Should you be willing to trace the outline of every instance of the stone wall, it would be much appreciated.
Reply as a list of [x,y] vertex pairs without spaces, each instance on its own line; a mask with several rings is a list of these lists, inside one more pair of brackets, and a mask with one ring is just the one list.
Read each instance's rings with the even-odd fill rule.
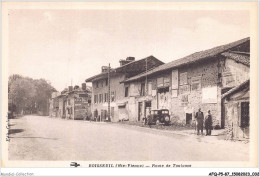
[[[211,61],[205,62],[197,64],[190,65],[186,67],[181,68],[178,70],[179,74],[179,83],[180,81],[180,73],[187,73],[187,84],[184,85],[189,89],[184,92],[180,90],[180,86],[179,84],[178,97],[171,99],[171,114],[173,118],[172,122],[182,123],[186,123],[186,114],[192,114],[192,119],[195,120],[195,114],[200,107],[205,116],[210,109],[213,119],[213,125],[220,124],[220,115],[221,105],[220,99],[221,97],[220,89],[218,87],[218,60],[213,60]],[[215,100],[208,100],[204,97],[210,96],[204,92],[205,88],[215,92],[210,93],[215,95]],[[194,81],[195,79],[197,84],[196,89],[194,86],[195,82]],[[187,97],[184,103],[182,97]]]

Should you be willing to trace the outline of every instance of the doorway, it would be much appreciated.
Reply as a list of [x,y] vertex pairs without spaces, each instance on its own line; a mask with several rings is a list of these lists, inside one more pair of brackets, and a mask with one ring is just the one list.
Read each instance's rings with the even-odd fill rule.
[[149,114],[151,110],[151,101],[146,101],[145,104],[145,110],[144,117],[147,117]]
[[142,102],[139,102],[138,105],[138,121],[140,121],[143,116],[142,113],[143,106]]
[[186,113],[186,125],[190,125],[192,120],[192,114],[190,113]]

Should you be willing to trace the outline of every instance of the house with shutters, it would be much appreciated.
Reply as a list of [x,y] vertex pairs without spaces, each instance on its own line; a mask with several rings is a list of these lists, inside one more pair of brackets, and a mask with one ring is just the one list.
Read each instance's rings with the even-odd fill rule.
[[137,75],[123,80],[122,82],[127,90],[128,105],[127,110],[128,116],[131,121],[141,121],[144,116],[145,118],[151,109],[169,109],[172,123],[185,124],[193,124],[195,117],[195,113],[200,107],[205,114],[210,110],[213,117],[213,125],[225,128],[225,118],[223,102],[221,96],[238,85],[249,79],[250,61],[250,38],[246,38],[224,45],[223,45],[206,50],[194,53],[190,55],[159,66],[146,72]]
[[[120,66],[116,68],[111,68],[109,74],[109,81],[108,78],[108,66],[101,66],[101,73],[91,77],[84,81],[92,83],[92,100],[91,102],[92,118],[98,121],[104,121],[108,119],[108,102],[110,102],[110,115],[111,121],[116,122],[121,120],[125,120],[129,119],[128,109],[128,103],[129,87],[125,84],[119,83],[129,78],[161,65],[164,63],[153,56],[149,56],[136,61],[134,57],[128,57],[119,61]],[[110,84],[110,92],[109,89],[108,84]]]

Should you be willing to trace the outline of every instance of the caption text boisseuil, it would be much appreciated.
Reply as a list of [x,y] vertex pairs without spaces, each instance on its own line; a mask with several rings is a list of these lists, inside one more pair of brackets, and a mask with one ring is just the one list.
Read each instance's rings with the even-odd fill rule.
[[189,164],[153,164],[149,165],[139,164],[127,164],[120,163],[116,164],[89,164],[88,167],[93,168],[146,168],[144,167],[151,168],[182,168],[193,167]]

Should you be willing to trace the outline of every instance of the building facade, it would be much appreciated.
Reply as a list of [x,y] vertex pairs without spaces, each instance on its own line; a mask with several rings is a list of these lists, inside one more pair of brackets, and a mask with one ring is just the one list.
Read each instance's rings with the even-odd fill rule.
[[225,124],[225,118],[223,114],[223,104],[221,99],[221,95],[236,86],[240,84],[249,78],[249,67],[250,63],[249,56],[249,37],[229,44],[217,47],[204,51],[195,53],[183,58],[160,66],[149,71],[130,78],[123,81],[125,87],[130,88],[126,106],[128,115],[132,121],[141,121],[144,116],[145,118],[151,109],[169,109],[170,111],[172,123],[183,124],[192,124],[194,121],[196,112],[200,107],[205,114],[209,110],[211,111],[213,118],[213,125],[224,128]]
[[223,93],[222,98],[224,105],[224,112],[226,128],[227,132],[227,139],[233,139],[237,140],[238,139],[243,140],[249,139],[250,135],[250,85],[250,81],[248,80],[235,87],[224,94]]
[[[149,57],[136,61],[134,57],[129,57],[124,60],[120,60],[120,67],[113,68],[108,71],[108,67],[101,67],[102,71],[101,73],[90,78],[86,79],[86,82],[92,82],[92,105],[91,107],[93,120],[94,119],[98,121],[103,121],[108,120],[108,104],[110,104],[110,115],[111,121],[115,122],[129,119],[129,115],[127,111],[126,104],[127,99],[128,101],[128,87],[120,83],[130,77],[134,76],[143,72],[152,69],[164,63],[152,56]],[[109,71],[109,80],[108,77],[108,73]],[[110,90],[108,89],[110,84]]]
[[86,87],[86,83],[82,83],[82,87],[76,86],[74,88],[71,86],[60,93],[53,93],[53,97],[50,101],[50,117],[56,117],[70,119],[74,119],[72,120],[79,119],[83,120],[88,119],[90,119],[91,115],[91,89]]

